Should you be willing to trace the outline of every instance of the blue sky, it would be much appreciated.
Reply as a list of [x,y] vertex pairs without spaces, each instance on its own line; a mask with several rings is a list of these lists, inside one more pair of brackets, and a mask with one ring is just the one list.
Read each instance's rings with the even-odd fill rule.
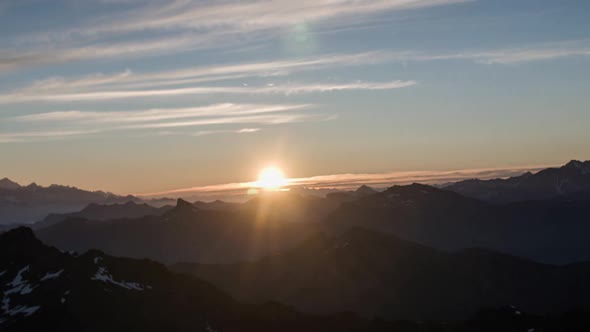
[[589,102],[587,97],[590,80],[590,3],[586,1],[339,0],[263,1],[11,0],[0,2],[0,174],[21,182],[60,183],[124,193],[152,192],[251,181],[262,167],[273,163],[295,178],[369,173],[392,182],[391,172],[423,171],[445,180],[444,171],[494,169],[507,171],[564,163],[570,159],[590,159]]

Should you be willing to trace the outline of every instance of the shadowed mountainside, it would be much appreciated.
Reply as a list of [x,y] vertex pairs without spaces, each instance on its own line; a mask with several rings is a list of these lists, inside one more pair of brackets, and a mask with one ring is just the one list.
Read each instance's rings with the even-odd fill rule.
[[133,219],[123,219],[104,221],[90,221],[83,219],[68,219],[52,226],[37,230],[37,235],[45,242],[64,250],[73,250],[82,252],[86,250],[96,248],[115,255],[138,258],[149,258],[165,262],[188,261],[211,262],[231,262],[258,257],[282,251],[292,247],[317,231],[317,225],[307,223],[284,220],[275,211],[273,203],[269,205],[264,201],[247,203],[239,208],[218,209],[203,209],[182,200],[178,200],[177,206],[160,216],[150,216]]
[[268,303],[261,305],[242,305],[208,283],[188,276],[180,276],[169,272],[164,266],[151,261],[115,258],[94,250],[79,256],[74,256],[43,245],[28,228],[19,228],[0,235],[0,295],[2,302],[0,309],[0,330],[5,331],[154,331],[295,331],[310,330],[333,331],[390,331],[392,324],[363,320],[353,315],[340,315],[323,317],[304,315],[288,307],[275,303]]
[[277,301],[295,306],[304,311],[325,313],[343,311],[350,311],[392,319],[433,320],[464,319],[476,313],[478,309],[487,307],[516,306],[530,312],[557,314],[578,306],[590,304],[590,264],[580,264],[561,267],[537,263],[481,249],[468,249],[453,253],[440,251],[394,237],[354,227],[336,238],[318,234],[293,250],[252,262],[224,265],[213,265],[182,263],[171,266],[174,271],[192,274],[215,284],[241,300],[254,302]]

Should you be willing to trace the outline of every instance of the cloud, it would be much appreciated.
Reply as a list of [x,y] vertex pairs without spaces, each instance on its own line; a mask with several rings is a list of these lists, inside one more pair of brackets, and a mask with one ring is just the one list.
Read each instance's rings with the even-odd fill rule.
[[[65,63],[86,60],[122,58],[133,58],[185,52],[190,50],[219,48],[213,41],[221,38],[222,33],[214,32],[206,35],[196,35],[190,34],[177,37],[163,37],[146,40],[134,40],[119,42],[105,42],[79,47],[65,47],[51,46],[41,49],[7,50],[0,49],[0,72],[18,70],[35,66]],[[229,37],[225,40],[229,43],[241,43],[239,39]]]
[[280,94],[289,95],[294,94],[327,92],[349,90],[385,90],[402,88],[414,85],[418,83],[414,81],[403,81],[398,80],[387,82],[373,82],[335,83],[290,83],[277,85],[255,86],[222,86],[177,88],[165,89],[137,90],[110,90],[61,94],[55,93],[26,93],[20,92],[5,94],[0,96],[0,104],[8,104],[28,102],[60,102],[83,101],[112,100],[120,99],[141,98],[168,97],[186,95],[236,94],[246,94],[250,95],[263,94]]
[[369,1],[349,0],[305,0],[295,1],[285,0],[235,1],[212,2],[181,0],[152,2],[146,6],[133,8],[126,12],[96,19],[83,27],[45,34],[45,40],[61,40],[65,38],[120,35],[149,31],[196,31],[202,33],[214,30],[218,31],[227,29],[244,33],[266,30],[272,30],[305,22],[312,23],[337,20],[345,25],[349,18],[387,13],[394,11],[448,5],[469,2],[471,0],[373,0]]
[[[383,188],[395,185],[402,185],[414,183],[432,184],[441,184],[475,178],[483,179],[500,178],[519,175],[528,171],[537,172],[549,166],[529,166],[505,168],[465,169],[461,170],[397,172],[366,174],[342,174],[324,175],[301,178],[294,178],[288,179],[288,187],[304,187],[312,189],[328,189],[348,190],[355,189],[364,184],[373,186],[377,188]],[[148,197],[201,197],[205,198],[209,196],[233,196],[238,199],[247,199],[247,189],[255,186],[255,181],[231,183],[178,189],[160,192],[139,194]]]
[[[305,0],[301,1],[279,0],[206,2],[202,1],[175,0],[173,1],[139,2],[128,10],[102,17],[87,19],[85,25],[67,29],[17,37],[18,48],[0,50],[0,71],[17,70],[34,66],[85,60],[148,56],[177,53],[198,49],[212,49],[244,46],[278,37],[283,33],[281,29],[302,23],[315,23],[328,22],[338,25],[347,25],[347,18],[380,15],[393,11],[447,5],[466,2],[471,0],[375,0],[369,1],[347,0]],[[151,38],[145,39],[146,31]]]
[[65,121],[72,121],[84,123],[124,123],[158,121],[187,118],[221,116],[232,116],[295,111],[312,108],[309,104],[286,105],[244,104],[221,103],[208,106],[183,108],[151,109],[146,110],[124,111],[110,111],[106,112],[90,111],[64,111],[40,113],[14,117],[9,119],[22,122],[43,121],[43,122],[54,121],[62,122]]
[[67,137],[94,134],[100,132],[99,130],[54,130],[52,131],[33,131],[27,132],[5,133],[0,133],[0,143],[28,142],[31,141],[44,141],[48,139],[62,139]]
[[584,56],[582,57],[590,56],[590,41],[585,40],[579,41],[571,41],[530,45],[514,48],[504,48],[492,50],[474,51],[468,51],[456,53],[430,55],[426,54],[414,54],[413,61],[419,61],[456,60],[472,60],[484,64],[501,64],[506,65],[557,59],[567,57]]
[[[20,123],[51,128],[51,130],[39,131],[27,131],[0,133],[0,142],[5,143],[62,138],[107,132],[137,130],[160,130],[152,134],[160,135],[165,134],[170,135],[177,134],[186,135],[186,133],[173,131],[165,132],[160,131],[166,129],[170,130],[194,127],[215,126],[233,126],[246,124],[267,126],[306,121],[324,121],[333,119],[332,115],[304,112],[312,109],[311,105],[304,104],[292,105],[232,104],[226,103],[200,107],[187,108],[100,112],[94,111],[64,111],[33,114],[8,118],[7,122]],[[215,129],[198,131],[198,135],[194,133],[190,134],[194,136],[217,133],[232,133],[241,134],[259,131],[259,127],[248,127],[236,129]]]
[[202,67],[191,67],[174,70],[154,72],[137,73],[127,70],[119,73],[109,74],[97,73],[83,77],[68,79],[61,77],[53,77],[36,82],[15,92],[32,94],[36,93],[59,92],[89,90],[107,85],[119,89],[144,88],[195,83],[199,83],[251,77],[266,77],[281,76],[296,72],[317,70],[345,66],[363,65],[382,62],[392,56],[388,52],[376,51],[351,54],[326,54],[319,56],[285,60],[231,64]]
[[[349,54],[325,54],[317,56],[294,59],[220,65],[201,67],[191,67],[165,71],[138,73],[128,70],[118,73],[110,74],[96,73],[85,77],[68,79],[61,77],[53,77],[35,82],[28,86],[12,92],[13,95],[23,94],[66,93],[70,91],[93,91],[107,86],[116,90],[128,90],[240,79],[251,77],[264,77],[283,76],[298,72],[322,70],[333,68],[389,63],[401,63],[435,61],[464,60],[485,64],[516,64],[578,56],[590,56],[590,41],[586,40],[572,41],[528,45],[515,48],[503,48],[487,50],[469,50],[447,53],[428,53],[417,51],[403,51],[381,50]],[[5,58],[7,65],[22,61],[34,61],[35,56],[25,56],[21,58],[16,56]],[[0,52],[0,68],[2,65],[2,56]]]
[[192,134],[192,136],[203,136],[217,134],[224,134],[228,133],[239,134],[244,134],[253,133],[257,132],[261,130],[260,128],[242,128],[244,129],[232,130],[217,130],[199,131],[195,133]]

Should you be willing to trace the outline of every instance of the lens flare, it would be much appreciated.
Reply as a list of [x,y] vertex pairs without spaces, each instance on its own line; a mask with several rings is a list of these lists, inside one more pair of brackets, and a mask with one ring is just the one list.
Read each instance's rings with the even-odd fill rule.
[[267,167],[260,172],[258,180],[255,186],[267,190],[279,190],[288,183],[285,178],[283,172],[279,168],[275,167]]

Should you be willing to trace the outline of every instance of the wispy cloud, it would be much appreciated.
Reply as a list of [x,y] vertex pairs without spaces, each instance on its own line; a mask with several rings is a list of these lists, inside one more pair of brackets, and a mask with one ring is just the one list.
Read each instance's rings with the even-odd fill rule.
[[521,47],[476,51],[467,51],[455,53],[441,54],[422,54],[414,53],[413,61],[419,61],[454,60],[470,60],[485,64],[501,64],[506,65],[557,59],[562,58],[580,56],[585,57],[590,56],[590,41],[586,40],[570,41],[529,45]]
[[[219,65],[154,72],[135,73],[130,70],[112,74],[95,73],[84,77],[74,78],[53,77],[37,81],[29,86],[10,92],[10,96],[26,99],[26,95],[36,94],[66,94],[70,92],[89,92],[108,89],[119,91],[182,85],[257,77],[283,76],[294,73],[344,67],[369,65],[374,64],[437,61],[462,60],[485,64],[516,64],[578,56],[586,57],[590,55],[590,41],[586,40],[536,44],[517,47],[482,50],[466,50],[458,52],[440,53],[428,53],[417,51],[399,51],[385,50],[348,54],[326,54],[318,56],[284,60]],[[25,56],[18,59],[8,60],[8,64],[18,61],[28,61],[29,57]],[[0,68],[2,62],[0,52]],[[188,94],[192,90],[184,90]],[[5,95],[3,100],[9,99]],[[183,93],[181,89],[178,93]]]
[[195,136],[202,136],[218,134],[225,134],[229,133],[238,134],[246,134],[253,133],[257,132],[261,130],[261,128],[242,128],[244,129],[232,130],[215,130],[199,131],[190,135]]
[[120,89],[145,88],[160,86],[208,82],[251,77],[266,77],[281,76],[296,72],[333,68],[384,62],[392,56],[389,52],[382,52],[377,51],[349,54],[325,54],[320,56],[283,60],[232,64],[197,67],[191,67],[165,71],[137,73],[128,70],[118,73],[110,74],[96,73],[83,77],[67,79],[62,77],[53,77],[37,81],[30,85],[14,92],[27,93],[36,93],[76,91],[104,86],[106,85]]
[[271,105],[241,104],[223,103],[200,107],[165,109],[156,109],[128,111],[110,111],[106,112],[88,111],[66,111],[39,113],[15,117],[10,119],[21,122],[42,121],[73,121],[81,123],[122,123],[139,122],[158,121],[187,118],[221,116],[232,116],[294,111],[312,108],[311,105],[304,104],[292,105]]
[[63,130],[41,131],[28,131],[22,132],[4,133],[0,133],[0,143],[7,143],[22,142],[37,141],[39,140],[44,141],[48,139],[62,139],[67,137],[94,134],[100,132],[99,130]]
[[[394,11],[454,4],[466,2],[471,0],[377,0],[369,1],[347,0],[308,0],[298,1],[282,0],[203,2],[204,1],[174,0],[175,1],[139,2],[129,10],[117,14],[87,20],[87,24],[63,30],[46,32],[30,36],[17,36],[21,45],[17,48],[0,50],[0,71],[13,70],[35,66],[84,60],[126,57],[135,57],[177,53],[197,49],[210,49],[252,44],[253,41],[259,41],[280,36],[283,28],[303,23],[335,22],[339,25],[347,25],[346,18],[382,14]],[[147,32],[154,37],[147,39],[142,35]],[[44,47],[34,47],[41,43]],[[122,40],[113,43],[112,39]]]
[[364,82],[342,83],[290,83],[273,85],[257,86],[246,86],[198,87],[144,90],[110,90],[61,94],[55,93],[28,93],[18,92],[0,96],[0,104],[6,104],[43,101],[44,102],[61,102],[107,100],[138,98],[171,97],[171,96],[192,95],[233,94],[281,94],[288,95],[295,94],[327,92],[349,90],[387,90],[408,87],[418,83],[414,81],[403,81],[398,80],[387,82]]
[[[40,131],[28,131],[8,132],[0,133],[0,142],[5,143],[42,140],[48,138],[60,138],[117,131],[142,130],[160,130],[152,134],[159,135],[163,129],[177,129],[210,126],[262,125],[266,126],[307,121],[322,121],[329,120],[333,117],[327,114],[304,112],[311,109],[311,105],[268,105],[246,104],[216,104],[202,107],[170,109],[156,109],[137,111],[101,112],[91,111],[69,111],[34,114],[9,118],[5,121],[19,122],[42,127],[45,126],[52,129]],[[197,132],[202,134],[197,135],[193,132],[189,134],[194,136],[216,133],[234,133],[239,134],[256,132],[262,129],[258,127],[248,127],[236,129],[207,129]],[[169,134],[187,134],[178,132],[169,132]]]
[[473,0],[373,0],[369,1],[347,0],[306,0],[298,1],[280,0],[240,1],[234,0],[219,2],[211,2],[184,0],[144,2],[137,6],[119,14],[96,18],[84,26],[60,31],[49,32],[37,36],[32,40],[58,41],[80,37],[91,37],[116,36],[148,31],[185,31],[205,34],[211,31],[230,31],[242,33],[249,33],[265,30],[276,31],[276,28],[287,27],[302,23],[316,23],[328,21],[338,21],[345,25],[349,18],[382,14],[394,11],[448,5],[469,2]]

